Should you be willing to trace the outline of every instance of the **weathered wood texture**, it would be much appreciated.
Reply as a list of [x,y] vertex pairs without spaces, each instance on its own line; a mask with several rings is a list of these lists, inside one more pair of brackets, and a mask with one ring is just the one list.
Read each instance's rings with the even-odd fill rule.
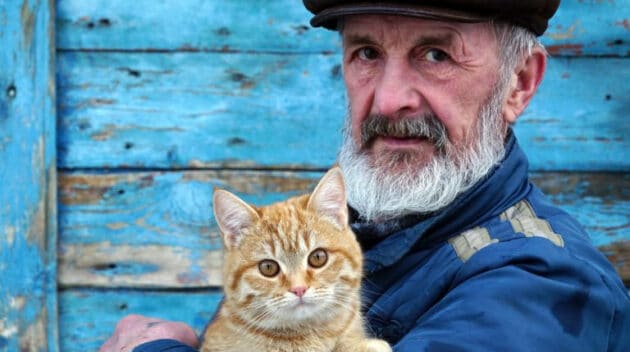
[[[339,38],[335,32],[308,29],[308,11],[290,1],[259,2],[242,0],[229,2],[191,1],[189,7],[169,2],[149,6],[144,2],[93,2],[88,5],[77,0],[59,1],[58,29],[57,36],[60,49],[58,75],[60,93],[60,168],[132,167],[141,168],[251,167],[282,168],[322,168],[333,163],[339,142],[339,130],[345,113],[345,107],[339,55]],[[626,170],[630,163],[623,155],[630,147],[630,126],[624,114],[630,106],[630,97],[625,83],[630,77],[630,68],[625,59],[585,59],[584,56],[628,56],[627,19],[630,15],[630,0],[612,2],[564,1],[543,40],[551,52],[561,57],[551,59],[547,76],[537,97],[516,126],[517,133],[536,170]],[[247,22],[240,20],[243,13],[249,13]]]
[[[61,53],[58,59],[59,108],[59,165],[65,168],[133,167],[140,168],[254,167],[279,168],[324,168],[333,163],[340,143],[340,132],[346,108],[338,55],[207,54],[85,53]],[[630,160],[624,154],[630,147],[630,126],[626,114],[630,109],[630,97],[627,87],[630,69],[626,59],[561,58],[550,61],[546,79],[535,99],[516,125],[516,132],[534,170],[625,170],[630,168]]]
[[0,351],[57,351],[56,225],[55,108],[54,58],[54,14],[52,1],[16,1],[0,1],[0,226]]
[[[310,189],[321,172],[334,162],[346,110],[339,56],[340,43],[337,33],[308,27],[309,14],[296,0],[191,0],[185,1],[57,0],[58,163],[62,170],[59,205],[60,327],[62,351],[95,350],[113,329],[116,321],[127,313],[138,313],[185,321],[200,331],[217,306],[221,264],[220,243],[212,217],[211,196],[214,186],[227,188],[257,204],[266,204]],[[629,110],[630,1],[565,0],[542,40],[552,55],[547,76],[536,98],[516,126],[516,134],[530,157],[535,180],[555,201],[580,220],[626,281],[630,279],[630,162],[625,154],[630,148],[630,124],[625,116]]]
[[215,54],[136,54],[71,53],[60,55],[58,70],[60,97],[60,166],[65,168],[98,167],[176,168],[217,167],[310,167],[320,168],[333,163],[345,107],[337,57],[319,55]]
[[[65,50],[184,51],[315,53],[337,52],[340,46],[336,34],[319,29],[312,29],[308,24],[310,14],[302,7],[300,2],[292,0],[244,0],[214,1],[198,0],[157,2],[149,0],[123,1],[93,0],[88,3],[82,0],[59,0],[58,5],[58,47]],[[630,56],[630,41],[628,35],[630,12],[630,0],[609,1],[595,0],[563,0],[560,10],[552,20],[543,41],[552,54],[575,56],[593,55]]]
[[118,320],[128,314],[141,314],[151,316],[158,316],[165,319],[185,322],[193,327],[199,334],[213,315],[221,299],[219,290],[171,291],[100,290],[84,289],[76,290],[68,290],[60,294],[60,318],[64,325],[60,335],[60,349],[65,352],[75,352],[96,351],[101,344],[110,336]]
[[257,204],[265,204],[305,192],[315,184],[318,173],[260,172],[214,172],[191,171],[185,172],[118,173],[111,175],[66,174],[60,180],[60,282],[61,286],[140,287],[199,287],[221,285],[221,244],[212,214],[212,192],[214,187],[224,188],[241,195],[248,201]]
[[[79,174],[65,174],[61,177],[60,200],[60,285],[64,287],[136,287],[159,288],[209,287],[221,285],[221,243],[212,214],[212,192],[214,187],[225,188],[242,196],[245,200],[260,205],[308,192],[321,175],[314,173],[290,172],[239,172],[190,171],[182,172],[117,173],[113,175]],[[630,258],[629,248],[619,244],[626,238],[630,223],[630,175],[621,178],[604,174],[546,173],[534,175],[534,179],[554,201],[576,217],[586,228],[596,245],[604,248],[620,272],[628,274]],[[623,278],[630,283],[630,274]]]

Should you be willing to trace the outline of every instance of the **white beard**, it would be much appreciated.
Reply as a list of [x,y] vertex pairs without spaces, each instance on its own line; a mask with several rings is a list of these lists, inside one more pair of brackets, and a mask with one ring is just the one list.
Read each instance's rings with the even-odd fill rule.
[[[369,152],[361,151],[353,140],[348,117],[343,133],[343,141],[338,160],[339,165],[344,172],[348,201],[349,205],[355,209],[363,220],[379,222],[410,214],[424,214],[436,211],[450,204],[456,197],[470,188],[487,175],[503,158],[505,151],[504,141],[508,125],[503,119],[501,111],[504,90],[498,86],[480,111],[476,129],[471,135],[472,143],[464,142],[465,147],[457,147],[446,138],[446,144],[442,151],[436,148],[436,154],[425,166],[416,166],[409,162],[412,158],[394,158],[388,163],[372,161]],[[396,171],[392,171],[392,165],[398,166]]]

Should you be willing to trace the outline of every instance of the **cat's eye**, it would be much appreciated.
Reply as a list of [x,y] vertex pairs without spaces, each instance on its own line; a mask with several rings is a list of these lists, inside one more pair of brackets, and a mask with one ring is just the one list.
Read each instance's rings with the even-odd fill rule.
[[310,254],[308,258],[308,262],[310,266],[315,268],[319,268],[325,265],[328,259],[328,257],[327,252],[323,249],[320,248],[315,250]]
[[280,270],[279,265],[276,261],[267,259],[266,260],[262,260],[258,265],[259,270],[262,275],[268,277],[272,277],[276,276],[279,272]]

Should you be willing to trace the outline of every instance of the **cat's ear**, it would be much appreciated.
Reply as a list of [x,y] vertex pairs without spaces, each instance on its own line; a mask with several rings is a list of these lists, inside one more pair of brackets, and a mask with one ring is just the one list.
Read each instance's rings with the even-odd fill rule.
[[215,219],[220,229],[226,248],[231,249],[237,248],[241,241],[244,235],[244,230],[251,226],[259,217],[256,211],[246,203],[235,195],[227,191],[218,189],[214,191],[213,202],[213,208]]
[[311,195],[308,202],[307,209],[311,210],[322,216],[331,220],[338,228],[343,229],[348,225],[348,211],[346,201],[346,196],[343,175],[339,167],[334,167],[327,172],[322,178]]

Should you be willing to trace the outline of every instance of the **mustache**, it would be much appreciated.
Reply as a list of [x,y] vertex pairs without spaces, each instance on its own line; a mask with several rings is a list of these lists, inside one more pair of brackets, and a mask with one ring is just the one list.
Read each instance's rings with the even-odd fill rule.
[[392,137],[397,138],[411,138],[426,139],[430,141],[440,150],[444,149],[448,141],[448,137],[446,128],[442,122],[433,114],[429,113],[418,117],[410,117],[395,119],[379,114],[370,115],[362,124],[361,129],[361,145],[365,147],[378,136]]

